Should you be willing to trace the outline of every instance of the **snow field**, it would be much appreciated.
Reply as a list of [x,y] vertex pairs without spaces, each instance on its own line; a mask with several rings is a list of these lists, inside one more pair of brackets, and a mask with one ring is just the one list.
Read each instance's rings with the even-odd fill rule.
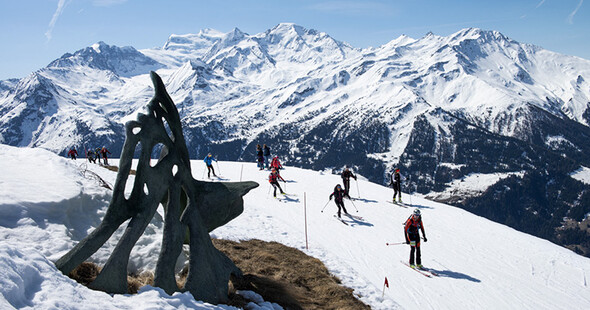
[[[336,212],[335,204],[327,199],[336,184],[341,183],[340,176],[290,167],[280,172],[287,182],[280,185],[290,196],[274,199],[267,180],[269,171],[259,171],[254,163],[222,162],[215,165],[216,171],[227,181],[250,180],[261,184],[244,197],[244,214],[212,232],[212,237],[234,240],[258,239],[279,242],[299,249],[321,260],[345,286],[353,288],[356,296],[375,309],[590,309],[590,293],[586,280],[590,270],[590,260],[549,242],[517,231],[454,207],[429,201],[418,195],[403,194],[403,201],[421,209],[428,242],[422,242],[422,263],[437,272],[439,277],[427,278],[400,263],[409,257],[409,246],[384,244],[404,241],[402,224],[413,210],[388,203],[392,195],[391,189],[367,181],[360,177],[358,182],[351,181],[351,196],[362,196],[355,201],[344,200],[349,213],[363,217],[362,221],[343,218],[350,226],[344,225],[333,217]],[[39,149],[14,148],[0,144],[0,190],[0,308],[77,309],[81,303],[92,309],[178,308],[217,309],[231,309],[224,306],[214,306],[195,301],[189,293],[168,295],[157,288],[145,287],[136,295],[110,295],[89,290],[61,274],[52,264],[100,222],[110,199],[109,191],[99,186],[89,172],[83,174],[84,168],[95,172],[112,185],[117,174],[96,165],[65,159]],[[161,241],[162,219],[156,216],[132,252],[129,270],[154,269]],[[102,265],[122,234],[121,229],[91,259]],[[203,160],[192,160],[193,177],[201,178],[204,166]],[[254,308],[272,309],[278,306],[263,302],[250,305]],[[309,249],[305,248],[305,212],[306,206]],[[382,299],[384,277],[390,282]],[[181,256],[176,268],[181,268],[185,261]],[[131,189],[131,177],[126,186]]]

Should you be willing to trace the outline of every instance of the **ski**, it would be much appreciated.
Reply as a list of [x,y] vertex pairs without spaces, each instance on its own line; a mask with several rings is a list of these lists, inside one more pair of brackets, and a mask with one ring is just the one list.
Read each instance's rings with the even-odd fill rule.
[[344,224],[348,226],[350,224],[347,223],[336,215],[334,215],[335,218]]
[[425,267],[421,267],[423,268],[420,268],[420,270],[427,272],[433,275],[433,276],[437,276],[438,278],[439,274],[433,271],[429,268]]
[[400,261],[401,263],[405,265],[411,269],[416,271],[417,272],[427,277],[431,278],[434,275],[429,272],[425,270],[417,268],[412,268],[409,264],[409,263],[402,261]]
[[298,197],[298,195],[296,194],[286,193],[282,193],[282,195],[289,196]]
[[408,206],[406,204],[392,201],[388,200],[387,201],[387,202],[401,207],[408,208]]
[[359,216],[348,214],[346,214],[344,215],[349,217],[349,218],[361,221],[364,221],[364,218]]

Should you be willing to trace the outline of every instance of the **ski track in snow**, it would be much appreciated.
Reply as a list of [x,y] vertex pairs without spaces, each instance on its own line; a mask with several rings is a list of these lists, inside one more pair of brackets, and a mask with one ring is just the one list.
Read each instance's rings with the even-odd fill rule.
[[[590,309],[590,293],[587,288],[586,275],[590,269],[590,260],[562,247],[471,214],[463,210],[404,193],[413,206],[402,208],[386,202],[391,196],[391,189],[359,179],[358,190],[364,199],[354,200],[358,213],[350,200],[344,201],[349,213],[362,216],[363,220],[346,219],[350,225],[346,226],[331,219],[337,209],[333,201],[327,201],[334,185],[341,182],[341,176],[288,167],[280,173],[288,180],[288,192],[293,196],[281,201],[273,199],[268,187],[268,171],[259,171],[253,163],[219,162],[226,179],[238,181],[243,167],[243,180],[252,180],[261,184],[244,197],[244,211],[242,215],[212,232],[211,236],[235,241],[253,239],[278,242],[298,249],[318,259],[363,301],[376,309]],[[85,167],[113,185],[116,174],[97,165],[68,160],[39,149],[19,149],[0,145],[0,171],[9,172],[0,176],[0,184],[29,184],[14,187],[17,192],[0,191],[0,248],[7,249],[0,253],[2,274],[8,275],[25,265],[44,266],[26,276],[29,286],[24,290],[15,290],[17,277],[0,275],[1,290],[0,306],[14,307],[23,305],[44,309],[56,304],[73,309],[82,302],[90,302],[100,309],[131,309],[135,306],[152,304],[165,309],[181,308],[226,309],[193,301],[185,293],[168,296],[157,288],[145,287],[139,295],[111,297],[103,293],[91,291],[60,274],[51,263],[62,255],[100,222],[108,204],[109,191],[99,186],[95,178],[79,173]],[[409,248],[405,245],[384,245],[403,241],[403,223],[415,207],[421,208],[428,242],[421,243],[423,264],[437,273],[438,277],[426,278],[398,262],[408,260]],[[161,240],[163,210],[159,208],[158,213],[131,254],[130,269],[154,268]],[[122,227],[92,259],[103,264],[122,233]],[[195,159],[192,163],[193,176],[201,176],[203,162]],[[307,209],[309,249],[305,249],[304,204]],[[390,281],[382,299],[384,278]],[[185,262],[182,254],[176,267],[181,269]],[[129,192],[134,181],[131,177],[126,186]],[[275,306],[266,304],[260,309],[271,309]],[[67,293],[58,295],[53,293],[61,289]],[[85,201],[92,202],[79,209]]]

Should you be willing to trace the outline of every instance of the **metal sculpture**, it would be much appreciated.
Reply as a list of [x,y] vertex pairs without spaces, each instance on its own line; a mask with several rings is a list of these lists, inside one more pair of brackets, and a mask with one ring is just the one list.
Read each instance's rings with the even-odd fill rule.
[[[131,250],[153,217],[159,204],[163,203],[165,211],[165,220],[162,245],[155,272],[154,285],[162,288],[170,294],[176,291],[190,291],[196,299],[212,303],[221,303],[227,301],[230,276],[242,277],[242,273],[229,258],[215,248],[210,240],[209,232],[229,222],[243,212],[242,196],[259,185],[255,182],[205,182],[196,180],[192,177],[189,157],[177,109],[167,92],[161,79],[155,72],[150,72],[156,94],[147,106],[147,113],[138,115],[137,120],[126,122],[126,138],[120,159],[119,170],[113,192],[113,196],[102,222],[96,229],[56,262],[56,267],[66,275],[97,251],[125,221],[130,220],[123,235],[98,276],[89,287],[111,293],[127,293],[127,267]],[[181,252],[187,229],[190,248],[188,278],[183,288],[179,288],[176,282],[174,270],[175,263]],[[139,145],[141,150],[132,191],[128,199],[124,197],[124,189],[130,173],[133,155]],[[158,162],[152,167],[149,162],[153,148],[159,144],[163,145]],[[186,198],[186,203],[183,209],[183,202]]]

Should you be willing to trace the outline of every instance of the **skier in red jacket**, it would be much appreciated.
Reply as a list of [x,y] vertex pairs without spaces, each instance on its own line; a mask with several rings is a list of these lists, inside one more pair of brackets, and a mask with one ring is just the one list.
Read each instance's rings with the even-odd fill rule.
[[277,188],[278,188],[281,194],[285,195],[285,194],[280,186],[278,182],[280,180],[284,182],[286,182],[280,175],[278,172],[278,170],[274,168],[271,168],[271,172],[269,176],[269,183],[273,186],[274,190],[273,196],[276,198],[276,192]]
[[108,162],[107,153],[110,154],[112,154],[106,149],[107,148],[103,146],[103,147],[100,152],[101,153],[103,158],[104,164],[108,166]]
[[278,170],[283,169],[283,167],[280,162],[278,156],[275,156],[272,160],[270,166],[278,171]]
[[[425,242],[427,241],[425,234],[424,227],[421,218],[421,213],[419,209],[415,209],[412,215],[406,220],[404,229],[406,241],[411,246],[409,263],[411,268],[422,268],[421,260],[420,243],[420,238],[419,231],[421,231]],[[414,253],[416,258],[414,261]],[[416,264],[413,263],[416,262]]]
[[73,147],[69,150],[68,155],[71,159],[76,160],[76,158],[78,155],[78,154],[75,148],[74,149]]

